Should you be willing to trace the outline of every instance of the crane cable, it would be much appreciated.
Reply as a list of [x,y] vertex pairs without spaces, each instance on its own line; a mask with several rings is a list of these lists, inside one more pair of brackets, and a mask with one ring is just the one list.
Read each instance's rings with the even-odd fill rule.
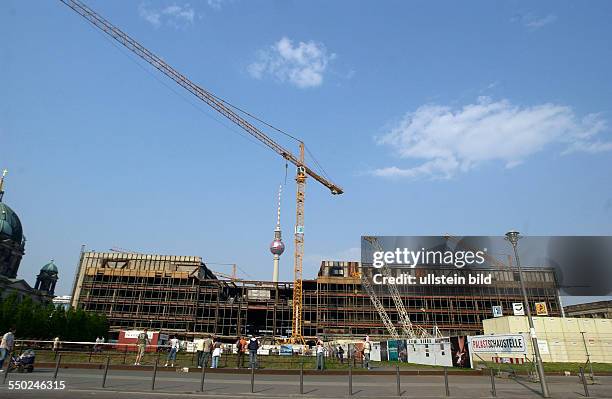
[[[220,124],[239,136],[265,149],[263,144],[254,140],[250,137],[235,129],[207,112],[161,79],[138,60],[119,46],[112,40],[101,32],[96,31],[123,55],[129,59],[158,82],[174,93],[174,94],[191,105],[206,116]],[[302,144],[302,140],[283,130],[267,122],[253,114],[231,103],[209,91],[207,92],[217,100],[243,114],[248,116],[270,128]],[[322,166],[317,160],[307,146],[304,145],[305,149],[321,172],[328,180],[332,180]],[[285,177],[285,185],[286,183],[286,175]]]

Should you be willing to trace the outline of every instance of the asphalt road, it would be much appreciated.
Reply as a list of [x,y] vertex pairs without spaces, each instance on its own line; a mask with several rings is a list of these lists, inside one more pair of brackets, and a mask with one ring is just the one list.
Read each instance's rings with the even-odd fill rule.
[[[260,397],[269,398],[293,398],[302,396],[308,398],[348,398],[348,377],[341,375],[304,375],[304,396],[299,393],[299,375],[255,375],[254,393],[251,393],[250,374],[206,374],[204,392],[198,392],[200,385],[199,373],[157,372],[155,391],[151,391],[152,372],[135,370],[110,370],[107,379],[106,388],[101,388],[102,370],[60,369],[57,381],[65,381],[65,390],[35,389],[18,390],[10,388],[10,383],[26,386],[31,381],[53,381],[53,370],[38,370],[31,374],[10,374],[7,383],[0,386],[0,398],[59,398],[63,399],[80,398],[118,399],[149,398],[203,398],[207,397],[224,398]],[[353,375],[353,398],[374,398],[397,397],[396,377],[387,375]],[[402,398],[445,398],[444,376],[411,376],[401,376],[401,386]],[[490,378],[482,376],[462,376],[452,375],[448,377],[451,398],[492,398]],[[495,378],[497,398],[539,398],[539,384],[521,380]],[[551,376],[548,381],[552,397],[560,399],[585,397],[583,387],[576,376],[563,377]],[[599,377],[596,385],[588,385],[591,397],[612,398],[612,377]],[[4,376],[0,374],[0,385]]]

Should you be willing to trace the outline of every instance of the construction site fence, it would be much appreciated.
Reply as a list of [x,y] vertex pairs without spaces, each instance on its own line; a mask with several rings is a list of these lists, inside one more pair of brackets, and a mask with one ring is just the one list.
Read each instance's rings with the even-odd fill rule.
[[[69,341],[61,341],[57,343],[47,340],[16,340],[13,350],[14,355],[18,356],[28,350],[34,350],[36,362],[54,362],[61,353],[61,364],[104,364],[108,357],[110,365],[133,365],[138,352],[138,345],[134,343],[105,343]],[[273,351],[259,352],[257,356],[257,368],[285,369],[315,368],[316,358],[316,352],[306,347],[298,353],[283,354]],[[329,345],[324,352],[326,368],[347,368],[350,360],[352,366],[363,367],[363,357],[361,352],[351,352],[339,357],[337,352],[329,350]],[[165,364],[168,359],[171,346],[167,345],[147,345],[141,365]],[[176,359],[173,363],[176,368],[185,367],[190,368],[199,366],[199,353],[194,350],[186,350],[185,345],[176,353]],[[234,348],[234,344],[222,344],[222,351],[219,361],[219,368],[236,368],[240,359]],[[249,367],[249,354],[247,349],[241,361],[244,368]],[[207,361],[210,368],[212,361],[212,356],[209,356]]]

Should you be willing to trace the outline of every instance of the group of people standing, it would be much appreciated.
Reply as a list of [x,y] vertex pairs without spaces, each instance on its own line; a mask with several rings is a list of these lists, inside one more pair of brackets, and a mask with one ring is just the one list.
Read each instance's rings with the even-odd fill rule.
[[[328,350],[321,339],[318,338],[314,349],[316,354],[316,365],[315,369],[321,371],[325,369],[325,356],[326,350],[333,352],[342,365],[344,362],[344,349],[342,345],[330,346]],[[371,362],[372,343],[370,340],[369,336],[366,336],[364,340],[361,352],[363,359],[363,367],[371,370],[370,362]]]
[[[212,356],[212,361],[211,368],[218,368],[220,359],[222,352],[222,344],[213,336],[205,336],[204,339],[198,340],[196,344],[197,360],[198,368],[207,367],[210,359]],[[237,355],[237,368],[243,368],[245,355],[248,351],[249,357],[249,368],[257,368],[257,351],[259,348],[259,342],[255,337],[251,337],[248,341],[243,337],[239,337],[234,345]]]
[[219,362],[221,355],[222,351],[221,346],[221,342],[217,340],[215,336],[205,336],[204,339],[197,341],[196,346],[197,358],[197,362],[198,368],[207,367],[212,356],[212,361],[211,368],[218,368]]
[[[222,354],[222,342],[213,335],[206,335],[202,339],[196,340],[197,366],[199,368],[207,367],[214,368],[218,368],[220,359]],[[247,351],[249,355],[249,368],[257,368],[257,351],[259,348],[259,342],[255,337],[251,337],[248,341],[241,336],[235,343],[237,354],[237,367],[240,368],[244,367],[244,358]],[[138,350],[134,365],[140,365],[146,351],[146,347],[150,344],[150,339],[146,328],[137,336],[137,346]],[[164,367],[174,367],[177,358],[177,354],[180,350],[180,341],[173,335],[168,343],[169,347],[169,351]]]
[[239,337],[235,344],[235,348],[237,352],[237,368],[244,368],[244,358],[246,353],[249,352],[249,368],[257,368],[257,352],[260,346],[259,342],[256,338],[251,336],[248,341],[243,337]]

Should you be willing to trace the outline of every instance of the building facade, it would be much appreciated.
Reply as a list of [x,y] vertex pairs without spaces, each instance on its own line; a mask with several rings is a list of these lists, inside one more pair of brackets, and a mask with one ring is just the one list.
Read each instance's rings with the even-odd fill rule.
[[[273,337],[291,336],[291,303],[294,284],[287,282],[220,280],[196,257],[149,255],[126,253],[83,252],[72,296],[72,305],[106,314],[114,332],[124,329],[147,328],[190,336],[208,333],[229,338],[249,334]],[[357,262],[335,261],[323,261],[316,280],[303,280],[303,335],[310,338],[321,337],[328,339],[369,335],[382,338],[390,336],[369,296],[362,286],[359,273],[372,273]],[[412,322],[432,331],[435,327],[445,335],[454,334],[470,334],[482,332],[482,321],[491,317],[492,306],[502,306],[505,312],[511,312],[513,302],[520,302],[522,297],[516,273],[508,270],[493,271],[495,278],[493,285],[486,287],[449,286],[445,287],[400,287],[402,300]],[[558,315],[560,310],[554,274],[550,269],[525,269],[524,274],[530,299],[534,302],[546,302],[551,315]],[[400,329],[399,317],[387,288],[381,286],[376,288],[376,293],[394,324]],[[452,272],[440,268],[439,273]]]
[[612,301],[609,300],[605,301],[599,301],[565,306],[564,309],[566,317],[589,318],[593,318],[612,319]]

